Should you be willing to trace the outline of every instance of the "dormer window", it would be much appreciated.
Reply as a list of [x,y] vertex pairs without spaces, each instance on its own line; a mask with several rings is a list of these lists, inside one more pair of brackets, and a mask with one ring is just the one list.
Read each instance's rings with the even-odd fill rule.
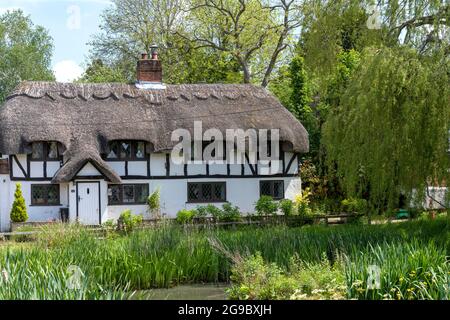
[[108,152],[106,155],[106,160],[133,161],[146,160],[146,149],[145,147],[146,143],[142,141],[114,141],[110,143]]
[[60,158],[58,147],[58,142],[35,142],[33,143],[32,144],[32,149],[31,160],[34,161],[58,161]]

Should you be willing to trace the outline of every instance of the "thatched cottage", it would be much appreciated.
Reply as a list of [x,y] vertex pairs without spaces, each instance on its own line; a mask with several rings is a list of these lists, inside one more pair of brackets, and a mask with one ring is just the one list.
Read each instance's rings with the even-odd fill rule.
[[[207,84],[185,85],[163,85],[161,64],[155,53],[150,59],[145,54],[137,63],[137,84],[76,84],[45,82],[22,82],[0,108],[0,230],[9,229],[10,213],[16,182],[20,182],[28,209],[29,221],[44,221],[59,220],[61,208],[69,211],[69,220],[91,225],[100,224],[110,219],[116,219],[124,209],[131,209],[133,213],[149,216],[146,201],[149,194],[159,188],[161,196],[161,212],[173,218],[179,210],[209,203],[218,205],[229,202],[239,207],[243,212],[253,212],[255,203],[262,194],[270,195],[277,199],[294,197],[300,190],[299,155],[308,151],[308,136],[303,126],[264,88],[251,85]],[[214,127],[224,133],[228,129],[279,129],[279,150],[277,171],[263,172],[264,163],[249,163],[233,164],[226,161],[221,164],[201,162],[179,164],[173,161],[171,151],[176,144],[171,138],[173,130],[182,128],[194,134],[194,121],[201,121],[204,131]]]

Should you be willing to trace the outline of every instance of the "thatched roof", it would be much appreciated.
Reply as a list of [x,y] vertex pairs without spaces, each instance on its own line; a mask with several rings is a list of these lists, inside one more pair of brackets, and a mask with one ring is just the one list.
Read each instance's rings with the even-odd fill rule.
[[[309,147],[307,132],[294,116],[285,109],[276,98],[263,88],[250,85],[201,84],[195,85],[167,85],[166,90],[138,89],[133,85],[121,84],[66,84],[50,82],[22,82],[7,100],[0,110],[0,153],[7,154],[29,153],[31,141],[57,141],[63,144],[67,150],[64,155],[65,164],[79,163],[69,173],[79,169],[79,164],[88,159],[100,167],[109,167],[106,163],[102,164],[99,154],[105,152],[108,141],[125,139],[147,141],[152,145],[155,152],[169,150],[176,144],[170,140],[173,129],[184,128],[193,131],[194,120],[202,120],[203,129],[216,128],[222,130],[224,134],[226,129],[280,129],[280,140],[289,142],[295,152],[307,152]],[[63,167],[57,175],[61,181],[70,176]]]

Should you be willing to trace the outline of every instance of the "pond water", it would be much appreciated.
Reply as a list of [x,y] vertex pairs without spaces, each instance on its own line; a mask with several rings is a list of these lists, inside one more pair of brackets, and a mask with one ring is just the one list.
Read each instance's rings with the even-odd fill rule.
[[131,299],[149,300],[222,300],[226,299],[226,295],[225,291],[229,286],[226,284],[195,284],[191,285],[182,285],[175,287],[167,289],[154,289],[136,292]]

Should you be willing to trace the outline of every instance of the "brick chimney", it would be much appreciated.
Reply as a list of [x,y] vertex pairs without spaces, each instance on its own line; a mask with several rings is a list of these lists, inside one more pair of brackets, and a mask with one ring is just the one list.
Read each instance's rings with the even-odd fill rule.
[[152,44],[151,49],[151,58],[149,59],[147,53],[142,54],[141,59],[138,60],[137,65],[137,83],[142,85],[145,84],[162,84],[162,67],[161,62],[162,61],[158,60],[157,46]]

